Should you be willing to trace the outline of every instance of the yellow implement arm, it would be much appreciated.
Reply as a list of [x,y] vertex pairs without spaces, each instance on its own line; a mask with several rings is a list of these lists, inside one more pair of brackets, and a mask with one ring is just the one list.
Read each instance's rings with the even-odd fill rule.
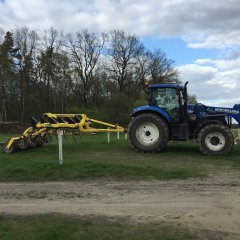
[[[70,130],[75,129],[81,133],[86,133],[109,132],[124,132],[125,128],[122,127],[116,124],[116,125],[101,121],[95,119],[89,118],[84,114],[62,114],[44,113],[39,121],[35,120],[37,119],[32,118],[32,122],[33,126],[26,129],[20,137],[10,138],[3,146],[3,151],[6,153],[11,153],[18,149],[23,150],[29,147],[33,147],[37,146],[42,145],[51,141],[51,136],[55,131],[59,129],[66,130]],[[96,127],[92,127],[92,125],[103,126],[103,128]]]

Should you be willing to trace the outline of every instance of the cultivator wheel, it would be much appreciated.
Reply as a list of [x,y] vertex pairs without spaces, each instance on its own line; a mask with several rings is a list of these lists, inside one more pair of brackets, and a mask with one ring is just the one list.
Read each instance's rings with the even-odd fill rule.
[[27,139],[21,138],[20,138],[18,142],[18,148],[21,150],[26,150],[28,147]]
[[33,148],[37,146],[37,137],[35,137],[29,136],[27,140],[27,143],[29,147]]
[[3,144],[2,148],[3,152],[9,154],[13,153],[16,149],[16,148],[15,144],[11,144],[11,145],[8,149],[7,146],[8,144],[11,139],[9,139]]
[[37,145],[35,146],[39,147],[43,146],[45,143],[45,139],[44,141],[43,136],[37,136],[36,139]]
[[47,144],[51,142],[52,140],[52,136],[48,133],[44,134],[44,136],[42,138],[42,140],[45,141],[43,142]]

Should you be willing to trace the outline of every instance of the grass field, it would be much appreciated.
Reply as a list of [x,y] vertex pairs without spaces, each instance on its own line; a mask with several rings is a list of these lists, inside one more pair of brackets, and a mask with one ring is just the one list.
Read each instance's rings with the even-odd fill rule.
[[[211,170],[227,167],[240,168],[240,145],[235,146],[234,150],[230,155],[222,157],[209,157],[201,154],[193,142],[171,143],[168,144],[166,151],[155,154],[143,154],[135,152],[128,142],[122,135],[120,140],[116,140],[116,134],[112,134],[112,144],[107,144],[106,134],[101,134],[97,135],[83,135],[82,138],[77,137],[76,142],[70,137],[63,141],[64,149],[64,165],[58,166],[58,146],[56,140],[46,146],[26,150],[8,155],[0,152],[0,181],[33,181],[64,180],[74,180],[104,177],[104,178],[125,179],[130,179],[139,180],[144,179],[149,180],[153,179],[166,180],[174,179],[203,178],[207,176]],[[10,136],[6,135],[0,135],[0,141],[4,141]]]
[[[4,182],[11,181],[70,181],[90,179],[96,179],[97,181],[102,178],[106,179],[125,180],[150,180],[155,179],[162,180],[198,178],[203,179],[217,170],[223,170],[227,168],[240,169],[240,145],[236,145],[234,150],[230,155],[222,157],[209,157],[201,154],[193,142],[169,143],[165,151],[157,154],[143,154],[135,152],[126,139],[121,134],[121,139],[117,140],[115,134],[112,134],[112,144],[107,144],[106,134],[99,134],[97,135],[83,135],[82,138],[77,138],[76,142],[70,137],[63,141],[64,157],[64,163],[60,166],[58,163],[58,146],[56,140],[46,146],[34,148],[18,152],[8,155],[0,152],[0,181]],[[52,214],[46,215],[23,216],[5,215],[0,214],[0,240],[20,240],[24,239],[31,240],[38,240],[42,239],[55,240],[62,239],[103,240],[115,240],[119,239],[140,240],[178,240],[203,239],[200,235],[205,237],[210,233],[209,237],[204,239],[225,239],[217,236],[215,232],[209,232],[203,229],[201,233],[179,226],[162,222],[152,222],[140,223],[134,222],[127,218],[92,216],[84,216],[56,215]],[[6,135],[0,135],[0,141],[4,141],[10,136]]]
[[83,218],[77,217],[50,215],[42,216],[0,216],[0,240],[24,240],[22,239],[30,240],[40,240],[44,239],[51,240],[61,240],[65,239],[70,240],[76,239],[87,240],[115,240],[119,239],[130,240],[182,240],[199,239],[186,229],[164,223],[133,223],[125,218],[115,218],[93,217],[85,217]]

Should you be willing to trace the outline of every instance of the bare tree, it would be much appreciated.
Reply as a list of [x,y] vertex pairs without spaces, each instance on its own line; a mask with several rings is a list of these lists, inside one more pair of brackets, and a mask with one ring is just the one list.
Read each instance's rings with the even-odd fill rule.
[[139,84],[141,88],[146,89],[146,85],[148,84],[151,74],[150,73],[150,58],[149,53],[148,51],[144,49],[141,54],[140,53],[138,57],[137,55],[137,63],[136,76],[139,81]]
[[147,54],[149,58],[149,65],[150,77],[149,81],[152,83],[163,83],[173,81],[177,81],[178,74],[176,70],[173,65],[174,63],[174,61],[170,59],[168,59],[165,53],[160,49],[156,49],[154,52],[149,51],[145,54]]
[[111,38],[110,41],[110,45],[108,51],[108,60],[106,63],[106,69],[108,73],[109,79],[117,82],[120,91],[124,91],[128,87],[134,82],[134,76],[136,72],[137,63],[137,59],[142,52],[144,47],[140,42],[137,36],[132,34],[128,34],[123,31],[119,30],[115,30],[110,33]]
[[83,30],[74,34],[67,34],[67,43],[66,47],[70,50],[69,54],[71,63],[72,73],[71,77],[69,77],[71,86],[74,93],[78,95],[85,106],[88,104],[90,96],[90,90],[94,83],[94,78],[96,71],[97,65],[105,43],[107,37],[105,33],[99,34],[91,33],[87,30]]

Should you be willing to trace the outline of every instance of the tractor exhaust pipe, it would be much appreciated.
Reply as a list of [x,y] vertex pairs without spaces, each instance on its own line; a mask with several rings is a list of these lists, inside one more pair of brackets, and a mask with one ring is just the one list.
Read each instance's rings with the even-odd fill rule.
[[187,106],[188,102],[188,95],[187,90],[188,80],[184,85],[184,100],[185,98],[184,107],[184,121],[187,122],[188,122]]

